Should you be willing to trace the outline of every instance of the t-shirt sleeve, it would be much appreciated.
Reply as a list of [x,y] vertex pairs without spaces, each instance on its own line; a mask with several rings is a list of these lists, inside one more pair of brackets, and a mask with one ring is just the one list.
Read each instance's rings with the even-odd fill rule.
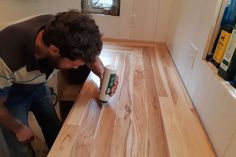
[[0,59],[0,96],[4,96],[8,95],[9,88],[10,88],[12,84],[14,79],[14,75],[13,73],[1,58]]

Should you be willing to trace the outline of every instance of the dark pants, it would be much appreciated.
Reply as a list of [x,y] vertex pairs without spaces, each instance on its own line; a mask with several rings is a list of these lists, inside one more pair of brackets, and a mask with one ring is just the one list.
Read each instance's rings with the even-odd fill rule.
[[[31,111],[33,112],[41,128],[47,144],[49,150],[53,144],[56,137],[60,130],[62,124],[56,114],[55,109],[52,103],[51,98],[51,94],[48,87],[46,83],[42,84],[34,85],[26,85],[14,84],[11,88],[5,105],[11,114],[16,118],[26,125],[28,125],[28,112]],[[7,144],[12,157],[28,157],[35,156],[33,150],[29,144],[23,144],[18,141],[14,133],[7,129],[1,126],[5,140]]]

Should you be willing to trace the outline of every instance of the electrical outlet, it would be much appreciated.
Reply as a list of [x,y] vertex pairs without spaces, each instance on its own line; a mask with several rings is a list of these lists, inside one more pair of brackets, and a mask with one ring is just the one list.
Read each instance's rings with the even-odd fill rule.
[[191,43],[190,46],[189,55],[191,62],[191,69],[193,69],[194,65],[197,55],[198,48],[197,48],[195,44]]
[[136,15],[134,14],[130,16],[129,23],[130,28],[131,27],[135,27],[136,25]]
[[187,50],[186,55],[187,56],[183,56],[183,60],[181,60],[185,62],[182,72],[181,70],[182,74],[181,73],[182,77],[182,78],[189,93],[192,94],[194,92],[195,84],[194,79],[193,79],[196,75],[195,70],[194,72],[194,68],[196,61],[198,52],[198,48],[197,47],[194,43],[190,43]]

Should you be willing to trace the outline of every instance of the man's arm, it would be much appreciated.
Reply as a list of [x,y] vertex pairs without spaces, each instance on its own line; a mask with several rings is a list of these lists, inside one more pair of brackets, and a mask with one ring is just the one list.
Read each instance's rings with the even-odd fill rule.
[[[97,75],[100,79],[100,87],[103,79],[104,71],[104,66],[102,62],[99,57],[96,57],[96,58],[95,62],[91,63],[88,63],[87,65],[91,70],[91,71]],[[119,80],[118,75],[116,75],[116,79],[112,88],[111,96],[114,95],[117,89],[119,83],[118,78]]]
[[8,129],[14,133],[19,141],[25,143],[23,142],[28,142],[33,136],[33,134],[30,128],[27,126],[23,124],[11,114],[5,106],[6,99],[9,92],[10,87],[11,87],[14,80],[14,72],[10,70],[10,69],[4,61],[0,58],[0,77],[1,75],[0,84],[0,124],[1,124]]
[[11,114],[8,110],[4,105],[5,101],[6,101],[6,97],[1,96],[0,99],[0,122],[3,126],[7,128],[16,134],[16,136],[19,141],[19,142],[26,143],[30,141],[33,137],[33,133],[31,129],[27,126],[22,123],[14,117]]
[[87,63],[87,65],[91,71],[95,74],[101,79],[103,78],[104,68],[104,66],[100,58],[98,57],[96,57],[95,61],[91,63]]

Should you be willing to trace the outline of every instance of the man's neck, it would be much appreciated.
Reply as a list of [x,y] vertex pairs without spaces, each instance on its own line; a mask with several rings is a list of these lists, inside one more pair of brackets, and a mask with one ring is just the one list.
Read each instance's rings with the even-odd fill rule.
[[37,35],[36,37],[35,44],[35,53],[34,51],[36,59],[39,59],[37,60],[41,59],[46,58],[48,54],[48,49],[44,43],[43,43],[42,39],[43,31],[45,30],[41,30]]

